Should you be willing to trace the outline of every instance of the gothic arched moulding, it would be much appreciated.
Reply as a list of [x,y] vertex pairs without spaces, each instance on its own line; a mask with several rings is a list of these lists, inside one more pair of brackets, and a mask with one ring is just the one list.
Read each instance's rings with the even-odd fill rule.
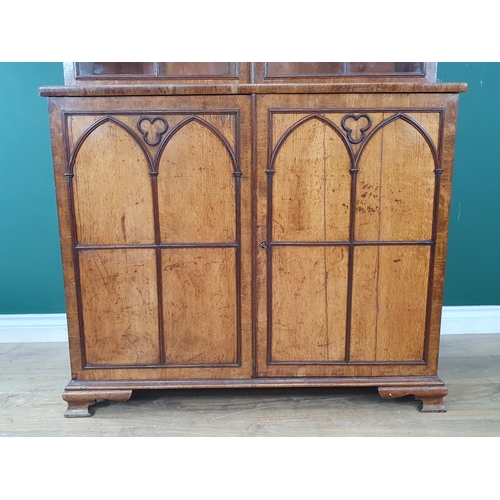
[[77,155],[86,139],[96,130],[103,125],[109,122],[118,126],[125,130],[136,142],[144,153],[151,171],[153,163],[152,159],[149,153],[133,130],[123,123],[110,115],[106,115],[96,121],[89,127],[86,130],[78,140],[70,154],[67,165],[66,175],[71,177],[74,173],[74,167]]
[[205,127],[209,130],[220,140],[227,150],[231,159],[234,173],[239,173],[240,171],[237,161],[236,151],[233,150],[225,137],[210,123],[195,115],[190,115],[170,129],[166,135],[163,138],[159,146],[153,169],[156,173],[164,151],[168,144],[177,133],[190,123],[195,122]]
[[[345,136],[335,124],[320,115],[308,115],[290,126],[278,141],[271,156],[268,174],[273,176],[272,187],[268,193],[269,199],[269,217],[272,222],[272,241],[346,241],[349,237],[349,210],[350,204],[352,152]],[[336,216],[330,217],[333,212]]]
[[[427,131],[414,119],[403,113],[396,113],[378,124],[368,136],[355,157],[356,186],[355,191],[355,239],[359,241],[395,241],[420,242],[433,240],[433,220],[439,196],[439,157],[437,149]],[[387,127],[391,127],[392,131],[382,137],[379,133]]]
[[196,244],[234,243],[238,240],[240,199],[240,179],[241,173],[236,158],[227,141],[214,126],[197,116],[191,115],[172,128],[160,144],[154,166],[154,172],[157,177],[161,242],[171,244],[189,243]]
[[316,119],[325,124],[335,131],[335,133],[339,136],[346,148],[352,163],[354,162],[354,154],[351,146],[345,136],[344,132],[333,122],[327,118],[319,114],[311,114],[304,117],[289,127],[279,140],[278,140],[276,145],[272,151],[269,162],[269,170],[273,170],[275,161],[279,151],[288,137],[299,127],[310,120]]
[[78,244],[89,245],[117,245],[152,244],[154,240],[154,206],[151,185],[151,159],[140,140],[127,126],[109,115],[94,122],[78,140],[67,166],[67,171],[69,194],[74,207],[73,214]]
[[357,168],[359,163],[359,159],[361,155],[366,148],[370,141],[381,129],[397,120],[402,120],[415,128],[422,136],[428,145],[433,157],[436,170],[439,166],[438,151],[432,139],[426,131],[416,120],[404,113],[396,113],[378,124],[367,134],[365,140],[356,154],[354,158],[355,169]]

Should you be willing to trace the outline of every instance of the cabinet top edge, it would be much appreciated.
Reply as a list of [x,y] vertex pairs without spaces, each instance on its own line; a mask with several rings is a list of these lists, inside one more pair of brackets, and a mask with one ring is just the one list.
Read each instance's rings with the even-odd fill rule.
[[228,84],[206,85],[114,85],[92,86],[44,86],[39,88],[40,95],[44,97],[73,97],[116,96],[148,96],[171,95],[230,95],[253,94],[278,94],[329,93],[333,94],[342,93],[459,93],[467,91],[467,84],[462,82],[458,83],[408,83],[346,83],[324,84]]

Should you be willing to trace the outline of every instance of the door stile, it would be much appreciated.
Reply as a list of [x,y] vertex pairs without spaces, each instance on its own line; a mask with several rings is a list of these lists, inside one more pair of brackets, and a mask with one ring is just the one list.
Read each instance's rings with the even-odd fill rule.
[[268,110],[267,125],[268,134],[266,163],[267,167],[265,171],[267,182],[267,214],[266,241],[260,244],[266,250],[267,262],[267,337],[266,360],[267,365],[271,364],[272,360],[272,270],[272,243],[273,238],[272,233],[273,196],[273,188],[274,166],[271,162],[273,142],[272,143],[273,133],[272,111]]
[[426,364],[429,362],[429,352],[431,329],[434,280],[435,271],[436,249],[438,230],[439,205],[441,186],[441,178],[443,171],[443,151],[444,121],[444,110],[439,111],[439,135],[438,144],[433,146],[437,149],[437,154],[435,160],[435,181],[433,207],[431,246],[430,251],[428,289],[427,296],[427,305],[425,325],[425,333],[423,359]]
[[150,173],[153,198],[154,224],[155,246],[157,281],[158,315],[159,351],[159,365],[166,365],[166,357],[164,337],[163,298],[163,289],[162,285],[163,281],[162,254],[160,246],[161,242],[160,227],[159,205],[158,182],[158,165],[156,165],[156,169],[150,164]]
[[352,308],[353,286],[354,267],[355,229],[357,179],[358,169],[358,156],[351,155],[351,166],[350,170],[351,178],[350,203],[349,226],[349,256],[347,280],[347,299],[345,343],[345,363],[350,363],[350,346],[351,328]]

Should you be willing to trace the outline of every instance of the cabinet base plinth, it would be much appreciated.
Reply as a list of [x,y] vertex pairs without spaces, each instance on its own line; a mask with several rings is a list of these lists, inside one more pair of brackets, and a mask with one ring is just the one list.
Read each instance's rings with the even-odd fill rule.
[[448,393],[448,389],[443,385],[438,386],[421,386],[417,387],[413,386],[383,387],[378,387],[378,392],[382,398],[393,399],[410,395],[414,395],[416,399],[421,401],[419,408],[421,412],[446,412],[446,408],[443,404],[443,399]]
[[68,404],[68,408],[65,413],[65,417],[88,417],[92,415],[88,408],[99,399],[105,399],[113,401],[127,401],[131,396],[133,390],[202,389],[233,388],[276,388],[333,387],[377,387],[381,398],[394,399],[414,394],[416,400],[421,400],[420,411],[425,412],[445,412],[447,408],[443,404],[443,398],[449,393],[441,379],[435,375],[429,377],[323,377],[277,378],[228,379],[157,380],[131,380],[71,381],[66,388],[62,397]]
[[132,390],[69,390],[71,391],[66,390],[61,397],[69,404],[64,416],[68,418],[88,417],[92,416],[89,410],[89,406],[93,405],[98,399],[105,399],[113,401],[127,401],[132,396]]

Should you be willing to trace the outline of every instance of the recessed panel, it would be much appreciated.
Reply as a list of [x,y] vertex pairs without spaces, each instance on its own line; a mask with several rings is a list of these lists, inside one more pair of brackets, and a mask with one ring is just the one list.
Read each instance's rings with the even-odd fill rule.
[[213,364],[236,363],[237,357],[238,313],[236,262],[236,248],[182,248],[182,249],[162,249],[164,323],[166,360],[167,364]]
[[154,219],[151,182],[148,163],[145,154],[136,141],[125,129],[111,120],[98,126],[83,142],[77,155],[74,168],[73,189],[78,242],[82,244],[133,244],[154,242]]
[[435,163],[431,148],[420,131],[410,123],[400,118],[387,124],[374,135],[362,153],[360,161],[357,186],[355,236],[357,240],[399,241],[404,240],[430,240],[432,235],[435,177]]
[[417,361],[423,359],[423,354],[425,337],[430,247],[426,246],[364,246],[356,247],[354,253],[354,265],[350,357],[351,361]]
[[92,250],[80,251],[79,255],[84,334],[86,350],[87,365],[131,365],[160,363],[158,323],[157,279],[154,249],[115,249],[113,250]]
[[180,128],[169,141],[163,152],[159,166],[158,183],[161,242],[166,243],[193,243],[234,242],[236,237],[236,206],[234,169],[229,150],[218,135],[211,128],[194,119]]
[[348,249],[342,246],[318,247],[277,246],[273,248],[272,277],[272,361],[340,361],[345,359],[345,343]]
[[348,240],[349,236],[350,174],[350,161],[346,146],[332,127],[316,118],[312,118],[301,124],[290,133],[277,154],[274,166],[272,202],[272,236],[274,241],[303,241]]

